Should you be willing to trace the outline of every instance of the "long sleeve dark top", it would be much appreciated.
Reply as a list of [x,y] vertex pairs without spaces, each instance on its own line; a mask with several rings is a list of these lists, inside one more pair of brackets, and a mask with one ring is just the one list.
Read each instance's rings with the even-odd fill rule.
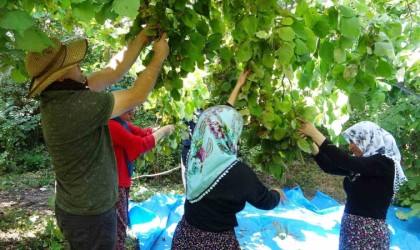
[[386,215],[393,195],[393,185],[395,168],[392,160],[383,155],[378,154],[367,157],[357,157],[348,155],[332,144],[329,140],[325,140],[320,146],[318,155],[314,156],[315,160],[323,171],[330,174],[337,175],[346,176],[343,182],[343,186],[347,196],[347,199],[344,212],[350,214],[379,219],[386,219]]
[[216,186],[202,199],[195,203],[191,203],[186,199],[184,207],[185,211],[184,215],[187,222],[195,227],[205,231],[218,232],[232,229],[238,225],[236,214],[244,209],[246,202],[247,202],[259,209],[268,210],[275,208],[278,204],[280,200],[280,194],[274,190],[269,190],[261,183],[252,169],[247,165],[241,162],[237,162],[234,167],[231,168],[226,176],[222,178]]

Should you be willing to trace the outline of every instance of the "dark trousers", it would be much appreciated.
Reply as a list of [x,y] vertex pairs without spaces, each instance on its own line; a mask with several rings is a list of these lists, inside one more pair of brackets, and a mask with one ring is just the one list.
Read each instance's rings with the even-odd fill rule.
[[70,244],[71,249],[82,250],[89,250],[94,249],[103,250],[114,249],[116,244],[117,230],[117,219],[115,209],[115,207],[101,214],[95,215],[76,215],[65,212],[56,205],[55,208],[55,214],[57,221],[59,227]]

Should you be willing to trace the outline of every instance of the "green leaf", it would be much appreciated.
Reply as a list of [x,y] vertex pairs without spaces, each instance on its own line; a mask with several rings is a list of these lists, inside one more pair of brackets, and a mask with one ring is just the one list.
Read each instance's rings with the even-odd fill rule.
[[228,82],[226,82],[222,84],[221,89],[223,92],[228,92],[231,88],[231,84]]
[[378,108],[382,107],[382,106],[384,102],[386,97],[385,93],[381,91],[377,91],[372,97],[371,102],[373,107]]
[[285,128],[281,127],[276,127],[274,130],[273,134],[273,138],[278,141],[282,140],[287,134],[287,130]]
[[385,31],[390,39],[395,39],[401,36],[402,30],[402,24],[397,22],[396,23],[392,23],[388,25],[387,30]]
[[202,49],[203,51],[205,45],[204,40],[204,38],[198,33],[191,33],[189,39],[189,40],[184,41],[181,45],[181,52],[183,56],[189,57],[194,60],[200,60],[203,54],[202,53]]
[[298,55],[302,55],[309,52],[308,51],[306,44],[300,39],[295,39],[294,42],[296,46],[295,49],[296,54]]
[[208,39],[205,46],[205,50],[206,52],[213,51],[219,49],[221,44],[222,34],[216,33],[214,34],[212,34]]
[[312,106],[306,106],[304,108],[302,116],[304,120],[306,120],[310,122],[314,122],[315,118],[318,114],[316,107]]
[[267,130],[272,130],[274,126],[274,125],[273,121],[268,120],[266,116],[265,117],[263,114],[262,119],[263,117],[262,122],[265,128],[269,129]]
[[283,100],[282,102],[278,103],[278,107],[283,113],[287,113],[292,109],[292,105],[290,101],[288,100]]
[[0,0],[0,8],[2,8],[7,4],[7,0]]
[[328,19],[329,25],[331,29],[336,30],[338,25],[338,12],[335,7],[330,7],[328,10]]
[[272,0],[256,0],[255,5],[256,6],[258,11],[261,12],[265,12],[272,11],[272,10],[274,3]]
[[186,9],[182,15],[181,14],[181,18],[184,24],[188,27],[195,27],[198,21],[199,20],[197,15],[195,11],[189,8],[186,8]]
[[224,26],[223,22],[217,19],[214,19],[210,21],[210,25],[214,33],[217,33],[224,34],[225,30],[225,26]]
[[291,26],[296,35],[302,39],[306,40],[308,38],[307,36],[307,32],[305,30],[305,24],[304,26],[303,22],[294,22]]
[[267,32],[263,31],[259,31],[255,33],[256,37],[263,39],[266,39],[270,37],[270,36]]
[[409,214],[404,212],[400,210],[396,211],[396,213],[397,218],[399,218],[401,220],[405,221],[409,219]]
[[289,17],[285,17],[282,21],[281,24],[284,25],[288,26],[292,25],[294,21],[293,22],[293,18]]
[[263,55],[262,62],[266,67],[271,68],[273,67],[275,60],[274,56],[269,52],[271,51],[265,50]]
[[306,26],[310,28],[313,28],[316,23],[320,20],[321,16],[318,12],[317,8],[315,6],[313,7],[308,8],[308,11],[303,15],[304,21]]
[[182,79],[178,78],[174,78],[173,80],[172,78],[172,84],[173,88],[178,89],[182,89],[183,87],[183,83]]
[[249,41],[244,41],[239,47],[237,52],[236,57],[239,62],[244,62],[248,61],[251,57],[252,56],[252,52],[251,45]]
[[248,109],[250,110],[251,115],[258,117],[261,117],[262,113],[262,110],[260,106],[256,105],[250,105],[249,107],[248,105]]
[[321,58],[323,60],[328,63],[333,62],[334,56],[334,51],[335,47],[334,46],[331,42],[327,41],[323,41],[325,42],[321,43],[319,51],[319,55]]
[[25,32],[24,31],[35,24],[34,21],[30,15],[26,12],[19,10],[15,10],[17,11],[6,11],[6,13],[2,15],[0,15],[0,27],[6,29],[10,29],[18,31],[21,35]]
[[376,57],[372,56],[370,57],[368,57],[365,62],[365,68],[366,72],[372,75],[376,75],[377,61]]
[[189,35],[191,43],[196,47],[201,48],[199,49],[200,51],[203,47],[204,49],[205,39],[201,34],[197,32],[192,32],[194,33],[190,33]]
[[206,17],[209,18],[210,12],[210,4],[211,6],[210,0],[198,0],[193,6],[193,8],[197,13]]
[[243,116],[249,116],[250,114],[249,108],[248,110],[247,108],[245,109],[239,110],[238,113]]
[[346,60],[346,55],[345,50],[344,50],[341,48],[335,48],[334,51],[334,58],[337,63],[341,63],[340,64],[345,62]]
[[351,39],[357,39],[359,36],[361,32],[361,27],[359,21],[360,20],[356,17],[346,18],[348,17],[342,17],[340,21],[340,28],[341,34]]
[[365,13],[369,12],[369,7],[365,2],[359,1],[355,4],[356,9],[359,14],[367,14]]
[[297,142],[298,147],[303,151],[307,153],[311,153],[311,150],[310,145],[307,141],[303,139],[299,139]]
[[392,59],[396,56],[395,55],[394,48],[392,44],[388,42],[376,42],[375,45],[374,54],[379,57],[388,57]]
[[163,85],[164,83],[164,86],[165,90],[170,91],[173,89],[173,84],[171,79],[167,78],[166,80],[165,78]]
[[413,203],[411,206],[412,209],[415,210],[420,210],[420,203]]
[[276,164],[272,163],[271,162],[268,166],[269,172],[271,174],[278,180],[280,180],[282,178],[283,174],[283,166],[281,165]]
[[366,101],[366,100],[365,96],[361,93],[351,93],[349,97],[349,103],[352,109],[363,110],[365,109]]
[[416,192],[418,193],[412,195],[412,198],[417,201],[420,201],[420,191]]
[[174,0],[176,1],[172,1],[170,2],[174,2],[174,7],[176,10],[183,11],[185,8],[187,4],[187,0]]
[[245,16],[241,22],[242,26],[243,24],[244,29],[247,33],[249,36],[253,36],[257,31],[258,25],[258,21],[256,17],[255,16],[251,16],[247,15],[248,16]]
[[54,45],[50,40],[46,34],[40,30],[34,28],[30,28],[25,31],[23,36],[19,35],[20,34],[15,34],[16,44],[17,44],[16,48],[31,52],[40,52],[44,49],[49,46],[53,46]]
[[228,48],[224,47],[220,49],[220,55],[222,59],[226,62],[229,62],[232,56],[232,55],[231,51]]
[[344,49],[352,49],[354,45],[357,41],[357,39],[351,38],[344,36],[340,36],[339,42],[339,46]]
[[195,61],[192,59],[188,57],[184,57],[184,58],[181,63],[181,69],[182,69],[188,72],[193,72],[195,69]]
[[283,64],[283,67],[282,68],[285,75],[288,79],[292,82],[294,78],[294,73],[293,68],[291,64]]
[[295,37],[295,33],[293,29],[294,28],[288,27],[280,27],[277,32],[280,38],[285,41],[293,41],[293,40]]
[[172,89],[171,94],[172,98],[176,101],[180,101],[181,100],[181,96],[178,90],[176,89]]
[[272,159],[275,164],[284,164],[284,162],[281,156],[276,152],[275,151],[272,155]]
[[349,65],[345,68],[343,73],[343,77],[346,81],[350,81],[352,79],[356,77],[358,70],[358,66],[354,64],[350,64],[352,65]]
[[306,44],[309,51],[309,52],[314,53],[317,47],[317,41],[318,39],[313,32],[313,31],[307,28],[305,28],[305,31],[307,35],[307,39]]
[[389,42],[390,40],[387,34],[383,32],[379,32],[374,38],[375,41],[378,42]]
[[308,5],[306,0],[299,0],[297,1],[296,12],[296,16],[301,16],[305,13],[306,13],[308,9]]
[[278,55],[278,62],[281,64],[289,64],[294,54],[294,46],[292,44],[285,42],[276,52],[277,57]]
[[[138,12],[140,5],[140,1],[136,0],[114,0],[112,5],[114,12],[121,16],[125,16],[130,18],[134,20],[138,13]],[[85,2],[89,2],[91,1],[87,1]]]
[[322,38],[326,37],[329,33],[330,28],[328,20],[326,16],[325,18],[320,19],[315,25],[313,29],[315,35],[321,38]]
[[342,5],[341,4],[338,8],[339,11],[341,16],[344,17],[354,17],[356,16],[356,12],[354,10],[347,6]]
[[359,70],[358,74],[357,75],[357,82],[361,82],[362,83],[366,86],[370,88],[374,88],[375,86],[375,78],[376,76]]
[[204,36],[207,36],[209,32],[209,28],[210,29],[208,24],[203,20],[198,20],[196,28],[197,31]]
[[[95,18],[98,23],[103,24],[104,24],[107,19],[112,20],[114,20],[118,15],[113,11],[111,2],[110,4],[103,5],[102,9],[98,12],[95,14]],[[137,35],[136,33],[135,35]]]
[[13,68],[11,72],[10,76],[14,82],[19,83],[23,83],[27,78],[19,69]]
[[298,87],[301,89],[303,89],[307,87],[310,87],[311,78],[310,75],[304,72],[300,75],[298,83]]
[[72,4],[72,13],[75,19],[76,19],[83,22],[88,22],[95,17],[96,13],[92,4],[91,1],[86,1],[80,4]]
[[393,76],[393,66],[387,62],[383,60],[378,60],[378,63],[376,68],[376,72],[378,75],[387,78],[391,78],[389,77]]

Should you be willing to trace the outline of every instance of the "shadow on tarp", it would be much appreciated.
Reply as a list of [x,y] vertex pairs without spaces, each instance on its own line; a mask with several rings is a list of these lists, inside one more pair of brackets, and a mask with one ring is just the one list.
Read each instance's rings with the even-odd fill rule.
[[[235,228],[236,234],[241,245],[242,249],[262,249],[266,250],[285,249],[289,250],[298,249],[315,249],[322,246],[322,249],[338,249],[338,242],[341,218],[344,207],[332,198],[318,191],[312,200],[307,200],[298,186],[285,192],[289,201],[284,207],[280,205],[275,209],[267,211],[257,209],[247,203],[244,210],[237,214],[239,225]],[[172,239],[175,228],[183,214],[184,195],[156,194],[146,201],[141,203],[130,202],[129,209],[129,216],[132,230],[138,237],[141,249],[146,250],[151,249],[155,250],[170,249]],[[390,207],[387,220],[391,235],[391,249],[409,250],[420,249],[420,218],[411,218],[407,221],[401,221],[395,216],[396,212],[401,210],[406,212],[410,210],[398,207]]]

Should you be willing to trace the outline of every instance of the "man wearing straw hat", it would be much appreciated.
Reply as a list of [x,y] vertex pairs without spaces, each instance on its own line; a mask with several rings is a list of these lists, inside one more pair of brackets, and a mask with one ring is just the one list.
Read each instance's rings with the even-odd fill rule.
[[154,86],[164,61],[169,53],[169,47],[166,40],[166,33],[154,42],[152,59],[144,71],[140,74],[131,88],[110,93],[99,93],[104,89],[122,78],[133,64],[142,49],[152,38],[147,35],[146,27],[130,42],[126,48],[113,57],[107,67],[86,77],[82,74],[79,64],[84,58],[87,52],[87,42],[84,38],[64,43],[54,38],[50,38],[54,45],[46,49],[41,53],[28,53],[25,62],[28,73],[33,77],[28,96],[32,97],[40,93],[41,123],[46,144],[52,159],[56,177],[56,206],[55,211],[57,222],[65,237],[70,243],[72,249],[114,249],[116,240],[116,224],[115,203],[117,199],[118,175],[109,130],[107,125],[109,120],[143,103]]

